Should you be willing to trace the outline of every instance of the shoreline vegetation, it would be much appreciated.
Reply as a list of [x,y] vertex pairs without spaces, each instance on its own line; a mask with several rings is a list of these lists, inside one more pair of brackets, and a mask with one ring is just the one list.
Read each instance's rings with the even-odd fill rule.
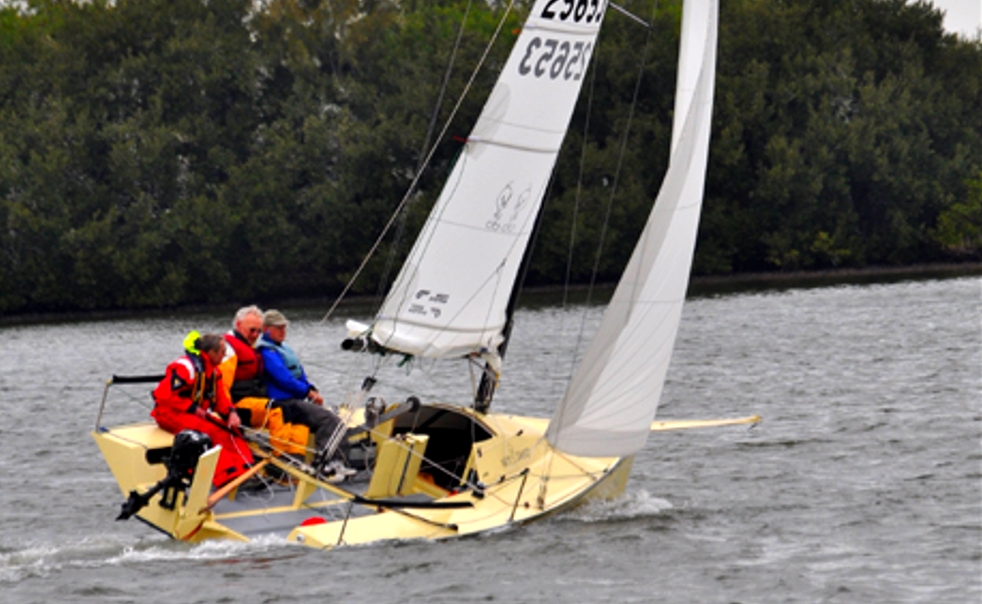
[[915,280],[939,279],[982,275],[982,262],[967,262],[963,263],[938,263],[891,267],[876,267],[829,269],[814,271],[799,271],[784,273],[752,273],[741,275],[693,277],[690,283],[688,296],[711,294],[728,293],[758,289],[775,289],[809,287],[845,284],[859,284]]
[[[529,2],[509,3],[450,0],[354,2],[331,0],[24,0],[17,8],[0,3],[0,324],[26,317],[103,316],[164,309],[224,308],[240,301],[323,300],[348,282],[388,223],[393,225],[353,285],[354,304],[390,284],[457,161],[466,161],[473,149],[465,139],[508,55]],[[982,43],[945,32],[940,11],[917,0],[731,0],[721,5],[713,131],[691,292],[839,276],[902,274],[908,267],[982,261]],[[584,78],[588,78],[551,179],[524,284],[528,291],[564,291],[562,283],[616,283],[651,209],[669,159],[681,0],[659,0],[648,30],[610,10]],[[508,188],[473,199],[492,216],[511,200]],[[651,0],[622,0],[632,14],[651,15]]]
[[[699,297],[736,294],[769,290],[781,290],[841,285],[883,283],[982,276],[982,262],[920,264],[908,266],[849,268],[779,273],[754,273],[719,276],[692,276],[686,297]],[[226,313],[230,318],[239,307],[254,303],[249,301],[177,306],[173,308],[102,310],[0,315],[0,328],[23,325],[85,321],[106,321],[144,317],[150,318],[185,313]],[[519,308],[561,304],[565,288],[569,304],[585,303],[589,288],[587,285],[571,285],[568,289],[561,286],[533,286],[522,290]],[[333,304],[333,298],[309,297],[278,300],[260,306],[267,308],[275,307],[292,311],[320,309],[324,312]],[[377,296],[348,296],[335,311],[336,318],[342,310],[366,308],[373,313],[379,301]],[[594,287],[591,303],[601,304],[606,302],[613,290],[614,284],[601,284]]]

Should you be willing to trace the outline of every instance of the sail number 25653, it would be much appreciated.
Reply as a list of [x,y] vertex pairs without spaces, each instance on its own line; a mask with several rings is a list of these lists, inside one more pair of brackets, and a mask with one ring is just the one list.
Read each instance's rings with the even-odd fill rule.
[[551,0],[545,4],[540,15],[543,19],[570,21],[578,23],[591,23],[601,19],[607,0]]
[[587,66],[592,43],[561,41],[549,38],[533,37],[529,42],[518,68],[520,75],[525,76],[533,73],[535,77],[540,78],[546,75],[554,80],[560,77],[566,80],[580,80]]

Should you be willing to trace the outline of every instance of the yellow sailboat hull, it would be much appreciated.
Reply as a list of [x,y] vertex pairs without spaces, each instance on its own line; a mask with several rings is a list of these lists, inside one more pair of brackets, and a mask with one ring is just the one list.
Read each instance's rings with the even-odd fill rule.
[[[192,542],[218,538],[248,540],[262,534],[278,534],[293,542],[317,548],[391,540],[447,538],[498,530],[511,525],[525,523],[574,506],[588,498],[616,496],[624,491],[633,458],[584,458],[565,455],[553,449],[542,436],[548,420],[500,414],[476,414],[472,410],[434,405],[428,410],[478,424],[487,437],[472,444],[454,486],[432,476],[440,468],[419,471],[429,449],[438,453],[447,447],[438,441],[449,437],[436,429],[429,433],[372,434],[380,445],[371,477],[358,483],[326,484],[283,459],[256,452],[294,479],[289,487],[270,485],[270,492],[239,493],[234,489],[219,501],[209,501],[217,449],[201,457],[189,488],[178,496],[172,510],[163,505],[163,493],[156,494],[136,515],[140,520],[176,539]],[[124,496],[133,492],[144,493],[167,475],[161,460],[169,449],[174,437],[150,423],[99,429],[92,433]]]

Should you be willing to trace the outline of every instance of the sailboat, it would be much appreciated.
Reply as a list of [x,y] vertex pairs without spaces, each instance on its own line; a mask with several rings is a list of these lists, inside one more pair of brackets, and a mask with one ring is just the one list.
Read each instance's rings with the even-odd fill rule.
[[[358,395],[341,407],[350,427],[348,437],[359,476],[339,484],[325,482],[304,460],[256,446],[261,465],[275,466],[291,480],[258,498],[239,493],[235,482],[215,492],[211,486],[217,455],[215,448],[186,455],[183,441],[149,423],[111,427],[102,426],[102,408],[93,435],[130,506],[120,516],[132,515],[174,538],[192,542],[218,538],[245,540],[270,533],[310,547],[327,548],[392,539],[441,539],[485,532],[546,517],[596,497],[612,498],[624,490],[635,454],[644,446],[651,431],[756,422],[756,417],[699,422],[654,422],[682,312],[702,201],[709,143],[716,60],[718,0],[685,0],[670,165],[647,223],[594,337],[551,418],[537,418],[492,412],[491,400],[504,365],[503,354],[512,327],[516,282],[608,5],[607,0],[573,1],[537,0],[436,204],[373,321],[365,324],[349,321],[344,348],[380,358],[463,360],[481,369],[473,400],[464,405],[410,398],[400,404],[380,407],[370,391],[381,383],[377,374],[367,377]],[[116,377],[108,386],[128,380]]]

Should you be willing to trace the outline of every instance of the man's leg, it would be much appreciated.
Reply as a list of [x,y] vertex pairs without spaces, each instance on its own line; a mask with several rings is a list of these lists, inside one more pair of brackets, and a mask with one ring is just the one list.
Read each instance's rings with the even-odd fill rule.
[[[339,417],[331,411],[315,404],[305,401],[292,399],[281,401],[274,401],[273,405],[282,409],[284,421],[291,423],[297,423],[308,426],[315,434],[315,446],[318,452],[322,452],[328,445],[339,428],[345,432],[347,431]],[[346,457],[348,446],[347,436],[341,436],[334,457],[341,455]]]

